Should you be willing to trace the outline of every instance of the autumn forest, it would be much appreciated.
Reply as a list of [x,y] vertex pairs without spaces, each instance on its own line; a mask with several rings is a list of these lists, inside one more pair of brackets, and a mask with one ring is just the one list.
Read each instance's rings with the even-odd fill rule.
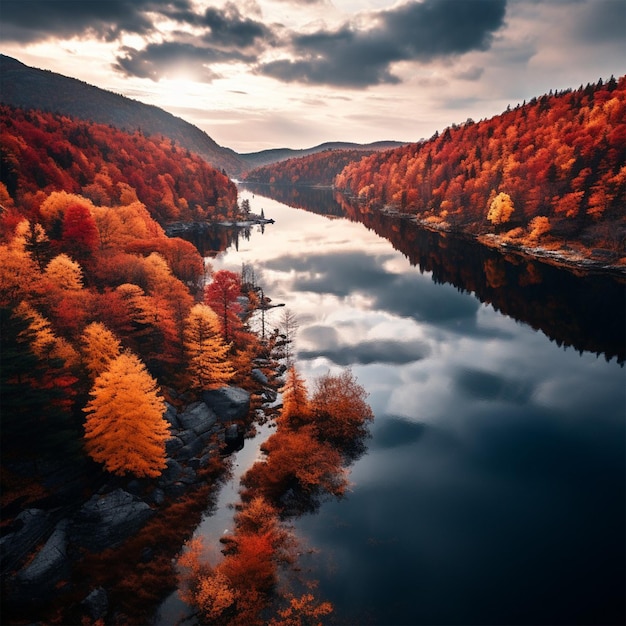
[[479,236],[484,243],[494,245],[494,234],[499,244],[548,248],[586,258],[596,253],[623,264],[625,251],[625,225],[626,171],[624,163],[626,100],[626,78],[622,77],[532,99],[491,119],[477,122],[471,120],[447,128],[427,141],[369,155],[322,153],[253,170],[246,175],[248,180],[273,184],[304,184],[331,185],[373,209],[392,209],[411,216],[427,227]]
[[[3,604],[10,623],[140,624],[150,619],[160,599],[177,588],[199,623],[285,626],[323,623],[334,607],[311,588],[285,586],[283,580],[295,574],[299,547],[288,521],[318,509],[323,501],[347,496],[350,466],[364,453],[374,417],[366,391],[349,369],[306,382],[295,360],[295,320],[286,306],[279,324],[266,328],[264,315],[274,304],[251,268],[217,271],[190,241],[166,234],[173,225],[244,223],[252,217],[230,176],[163,134],[150,136],[53,112],[4,105],[0,105],[0,333],[1,343]],[[456,234],[503,252],[514,250],[574,266],[623,276],[626,261],[626,76],[539,96],[491,119],[454,124],[428,139],[389,150],[328,150],[246,171],[246,181],[277,186],[331,187],[346,201],[343,217],[376,224],[375,214],[398,216],[430,231]],[[230,469],[229,454],[268,422],[273,430],[260,447],[265,460],[254,463],[242,479],[233,532],[222,540],[218,559],[192,533]],[[143,516],[126,536],[96,548],[88,540],[68,539],[67,528],[83,528],[86,502],[116,493]],[[208,398],[233,391],[244,398],[242,412],[229,420]],[[63,560],[45,564],[45,576],[36,578],[47,545],[63,536]],[[99,587],[108,590],[108,610],[99,612],[84,599]],[[494,272],[486,278],[490,289],[500,287]]]

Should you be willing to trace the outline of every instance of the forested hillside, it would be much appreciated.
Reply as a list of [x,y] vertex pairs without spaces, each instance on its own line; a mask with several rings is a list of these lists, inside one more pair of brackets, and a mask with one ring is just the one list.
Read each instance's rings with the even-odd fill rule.
[[380,141],[367,144],[360,144],[348,142],[328,142],[306,149],[294,149],[280,148],[260,151],[260,152],[240,154],[239,156],[247,163],[250,169],[264,168],[273,164],[329,151],[349,150],[362,151],[363,155],[377,151],[399,147],[404,144],[402,142],[390,141]]
[[0,55],[0,102],[27,109],[36,109],[112,126],[128,132],[140,131],[148,135],[163,135],[202,157],[215,167],[226,171],[230,177],[235,176],[248,167],[233,150],[220,146],[207,134],[192,124],[161,109],[53,72],[33,68],[5,55]]
[[505,243],[558,248],[581,245],[583,255],[602,254],[615,260],[625,256],[626,222],[626,77],[580,88],[542,96],[488,120],[452,126],[428,141],[369,156],[349,164],[334,180],[336,188],[356,196],[366,205],[374,208],[393,207],[437,228],[466,232],[481,236],[495,234]]
[[109,126],[82,121],[50,113],[0,106],[0,181],[5,184],[9,194],[22,209],[36,212],[46,194],[55,191],[79,193],[98,205],[108,205],[119,202],[126,203],[129,196],[143,203],[152,217],[162,224],[178,220],[205,220],[232,216],[237,207],[237,192],[234,183],[195,154],[164,137],[146,137],[139,131],[129,134]]
[[[263,342],[245,324],[258,299],[252,290],[245,310],[236,299],[243,294],[238,274],[211,271],[191,242],[166,236],[161,224],[174,219],[209,219],[237,212],[236,188],[228,178],[168,139],[149,140],[138,133],[128,135],[110,127],[39,112],[2,108],[2,177],[0,190],[0,393],[2,399],[0,489],[3,514],[1,584],[3,612],[8,624],[40,619],[46,623],[85,623],[79,603],[94,587],[106,585],[111,606],[135,616],[119,623],[148,623],[147,612],[175,585],[174,556],[205,510],[213,476],[220,472],[225,425],[209,418],[195,436],[176,416],[209,391],[235,385],[245,397],[260,386],[251,377],[253,359],[271,354],[274,335]],[[95,518],[83,512],[101,498],[129,516],[121,526],[88,528]],[[149,564],[133,572],[147,543],[153,547]],[[83,559],[102,559],[101,569],[84,565]],[[183,430],[186,445],[175,437]],[[112,550],[122,544],[123,556]]]
[[335,177],[350,163],[355,162],[368,155],[372,154],[375,150],[351,149],[332,149],[323,152],[271,164],[254,169],[244,175],[244,180],[251,182],[284,185],[318,185],[331,186]]

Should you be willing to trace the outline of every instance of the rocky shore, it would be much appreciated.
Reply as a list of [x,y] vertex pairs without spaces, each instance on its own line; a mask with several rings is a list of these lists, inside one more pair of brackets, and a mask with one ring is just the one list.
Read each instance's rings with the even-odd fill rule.
[[[239,387],[223,387],[219,389],[204,392],[200,400],[185,404],[176,399],[180,409],[168,402],[165,417],[170,424],[171,436],[166,443],[167,467],[157,479],[121,479],[113,477],[103,480],[97,491],[81,502],[74,498],[71,504],[52,502],[50,507],[28,508],[20,512],[4,531],[0,541],[0,557],[2,565],[3,609],[19,614],[36,615],[37,609],[73,586],[73,574],[84,555],[118,547],[135,534],[168,503],[175,502],[203,482],[202,471],[217,457],[243,446],[244,428],[250,422],[251,394]],[[91,589],[80,603],[80,612],[94,621],[103,618],[109,609],[107,590],[101,587]],[[79,477],[70,474],[82,472],[82,467],[65,467],[65,479],[79,481]],[[275,399],[275,391],[267,386],[262,392],[264,401]],[[268,381],[260,369],[252,375]],[[49,470],[59,473],[60,466]]]

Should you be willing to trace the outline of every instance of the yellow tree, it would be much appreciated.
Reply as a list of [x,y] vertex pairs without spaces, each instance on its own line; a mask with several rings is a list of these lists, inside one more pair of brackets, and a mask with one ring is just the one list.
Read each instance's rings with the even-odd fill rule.
[[514,210],[513,201],[507,193],[501,192],[490,202],[487,218],[491,223],[497,226],[508,222]]
[[0,305],[4,306],[13,305],[23,297],[29,295],[35,285],[39,281],[41,274],[35,263],[23,246],[2,244],[0,248]]
[[38,357],[43,360],[49,360],[60,359],[69,366],[77,364],[79,359],[76,350],[64,339],[55,334],[49,321],[29,304],[23,300],[15,309],[15,314],[28,322],[28,330],[19,338],[24,339],[28,336],[32,351]]
[[80,291],[83,287],[83,279],[81,266],[65,254],[59,254],[50,261],[46,267],[45,271],[45,275],[58,289],[72,291]]
[[97,462],[102,463],[107,471],[117,475],[131,474],[140,477],[157,477],[166,466],[165,443],[170,436],[168,422],[164,419],[165,403],[159,392],[157,384],[138,357],[129,352],[124,352],[110,363],[109,368],[96,378],[91,393],[91,399],[83,410],[86,414],[85,431],[85,443],[88,454]]
[[91,377],[95,378],[107,370],[111,362],[119,356],[121,351],[121,346],[120,342],[114,334],[103,324],[99,322],[94,322],[85,327],[81,337],[81,350],[84,364]]
[[186,320],[184,332],[184,343],[188,359],[188,373],[191,387],[198,390],[207,390],[219,388],[227,384],[232,379],[234,372],[227,356],[229,347],[222,339],[220,323],[216,313],[209,306],[202,304],[196,304],[191,310]]
[[545,216],[536,216],[530,221],[528,226],[529,230],[528,240],[532,243],[536,243],[541,237],[549,232],[551,228],[551,226],[549,218]]

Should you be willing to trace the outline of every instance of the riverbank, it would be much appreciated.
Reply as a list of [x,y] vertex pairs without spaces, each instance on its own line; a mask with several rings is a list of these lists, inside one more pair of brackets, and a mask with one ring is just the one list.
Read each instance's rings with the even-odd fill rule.
[[261,225],[263,226],[276,223],[274,219],[255,214],[249,214],[245,219],[197,222],[178,222],[167,224],[164,228],[167,235],[171,237],[183,237],[187,234],[198,233],[203,233],[214,227],[241,228],[249,228],[255,225]]
[[[102,619],[112,623],[146,623],[164,597],[176,588],[175,558],[184,542],[191,536],[205,514],[213,508],[220,487],[230,471],[229,454],[243,447],[244,439],[254,433],[256,425],[271,418],[282,371],[276,360],[257,357],[249,363],[248,388],[226,386],[197,395],[179,394],[172,388],[163,388],[170,434],[166,444],[166,469],[155,479],[106,475],[88,459],[79,464],[74,459],[59,459],[57,463],[33,461],[32,474],[52,496],[23,498],[10,507],[3,507],[3,534],[1,539],[3,616],[11,623],[42,621],[46,623],[91,623]],[[5,459],[3,467],[3,482],[15,467]],[[19,470],[25,473],[28,460],[21,460]]]
[[597,273],[608,274],[626,280],[626,256],[619,258],[617,254],[605,249],[597,249],[587,250],[581,245],[575,247],[571,244],[565,244],[555,241],[553,248],[539,245],[532,246],[516,242],[504,236],[491,233],[476,235],[454,229],[446,222],[434,222],[419,218],[390,207],[385,207],[378,210],[384,214],[395,218],[409,221],[431,232],[446,233],[469,241],[473,241],[504,254],[513,254],[528,260],[534,260],[561,268],[590,274]]

